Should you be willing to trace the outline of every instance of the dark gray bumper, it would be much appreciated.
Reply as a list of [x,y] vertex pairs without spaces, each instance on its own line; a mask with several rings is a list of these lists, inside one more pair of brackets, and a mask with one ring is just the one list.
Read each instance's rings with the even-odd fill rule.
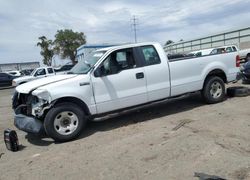
[[42,121],[36,119],[32,117],[26,116],[22,114],[16,114],[14,117],[14,125],[19,129],[26,132],[31,133],[40,134],[44,133],[44,129]]
[[238,72],[237,75],[236,79],[238,80],[236,81],[243,79],[244,78],[242,72]]

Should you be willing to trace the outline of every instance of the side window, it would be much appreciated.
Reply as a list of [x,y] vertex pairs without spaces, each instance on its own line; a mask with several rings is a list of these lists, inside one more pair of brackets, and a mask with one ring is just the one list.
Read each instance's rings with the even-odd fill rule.
[[226,50],[226,52],[233,52],[232,48],[231,47],[227,47]]
[[45,69],[38,69],[36,72],[35,76],[39,76],[46,75]]
[[200,57],[202,56],[202,52],[197,52],[195,55],[195,56]]
[[236,47],[235,46],[231,47],[233,48],[233,52],[237,51]]
[[123,70],[132,69],[130,68],[135,68],[136,66],[134,58],[132,49],[122,49],[124,50],[119,50],[114,52],[109,55],[103,63],[103,74],[105,75],[109,75],[118,73]]
[[158,64],[161,62],[157,52],[153,46],[143,46],[145,47],[141,47],[143,55],[145,60],[145,64],[147,65],[151,65]]
[[49,68],[47,69],[49,74],[53,74],[54,72],[52,68]]
[[217,49],[213,49],[210,54],[212,55],[217,54]]

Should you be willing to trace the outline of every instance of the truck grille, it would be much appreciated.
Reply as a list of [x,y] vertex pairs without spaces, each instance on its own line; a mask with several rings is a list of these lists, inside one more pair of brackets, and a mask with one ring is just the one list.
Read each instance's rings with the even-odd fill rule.
[[31,115],[32,113],[32,106],[31,108],[32,96],[29,94],[24,94],[16,92],[15,92],[12,99],[12,107],[15,111],[17,113],[21,113],[27,115]]

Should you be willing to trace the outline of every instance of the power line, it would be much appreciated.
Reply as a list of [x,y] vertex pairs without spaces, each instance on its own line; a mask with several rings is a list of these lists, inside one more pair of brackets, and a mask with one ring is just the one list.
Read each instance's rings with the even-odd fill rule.
[[136,44],[137,42],[137,28],[138,22],[138,18],[136,18],[135,14],[131,20],[132,20],[132,25],[134,33],[134,38]]

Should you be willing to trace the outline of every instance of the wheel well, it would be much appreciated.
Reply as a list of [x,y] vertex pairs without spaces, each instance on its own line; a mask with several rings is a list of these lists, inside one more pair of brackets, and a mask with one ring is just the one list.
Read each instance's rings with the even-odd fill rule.
[[213,76],[217,76],[221,78],[224,82],[225,83],[227,83],[227,78],[225,72],[220,69],[216,69],[208,73],[208,75],[207,75],[205,80],[204,83],[205,85],[205,83],[208,78],[209,77]]
[[77,98],[73,97],[62,97],[64,98],[60,98],[56,100],[55,105],[61,103],[66,102],[70,102],[75,104],[79,106],[86,114],[87,115],[91,115],[91,114],[87,105],[81,100]]

